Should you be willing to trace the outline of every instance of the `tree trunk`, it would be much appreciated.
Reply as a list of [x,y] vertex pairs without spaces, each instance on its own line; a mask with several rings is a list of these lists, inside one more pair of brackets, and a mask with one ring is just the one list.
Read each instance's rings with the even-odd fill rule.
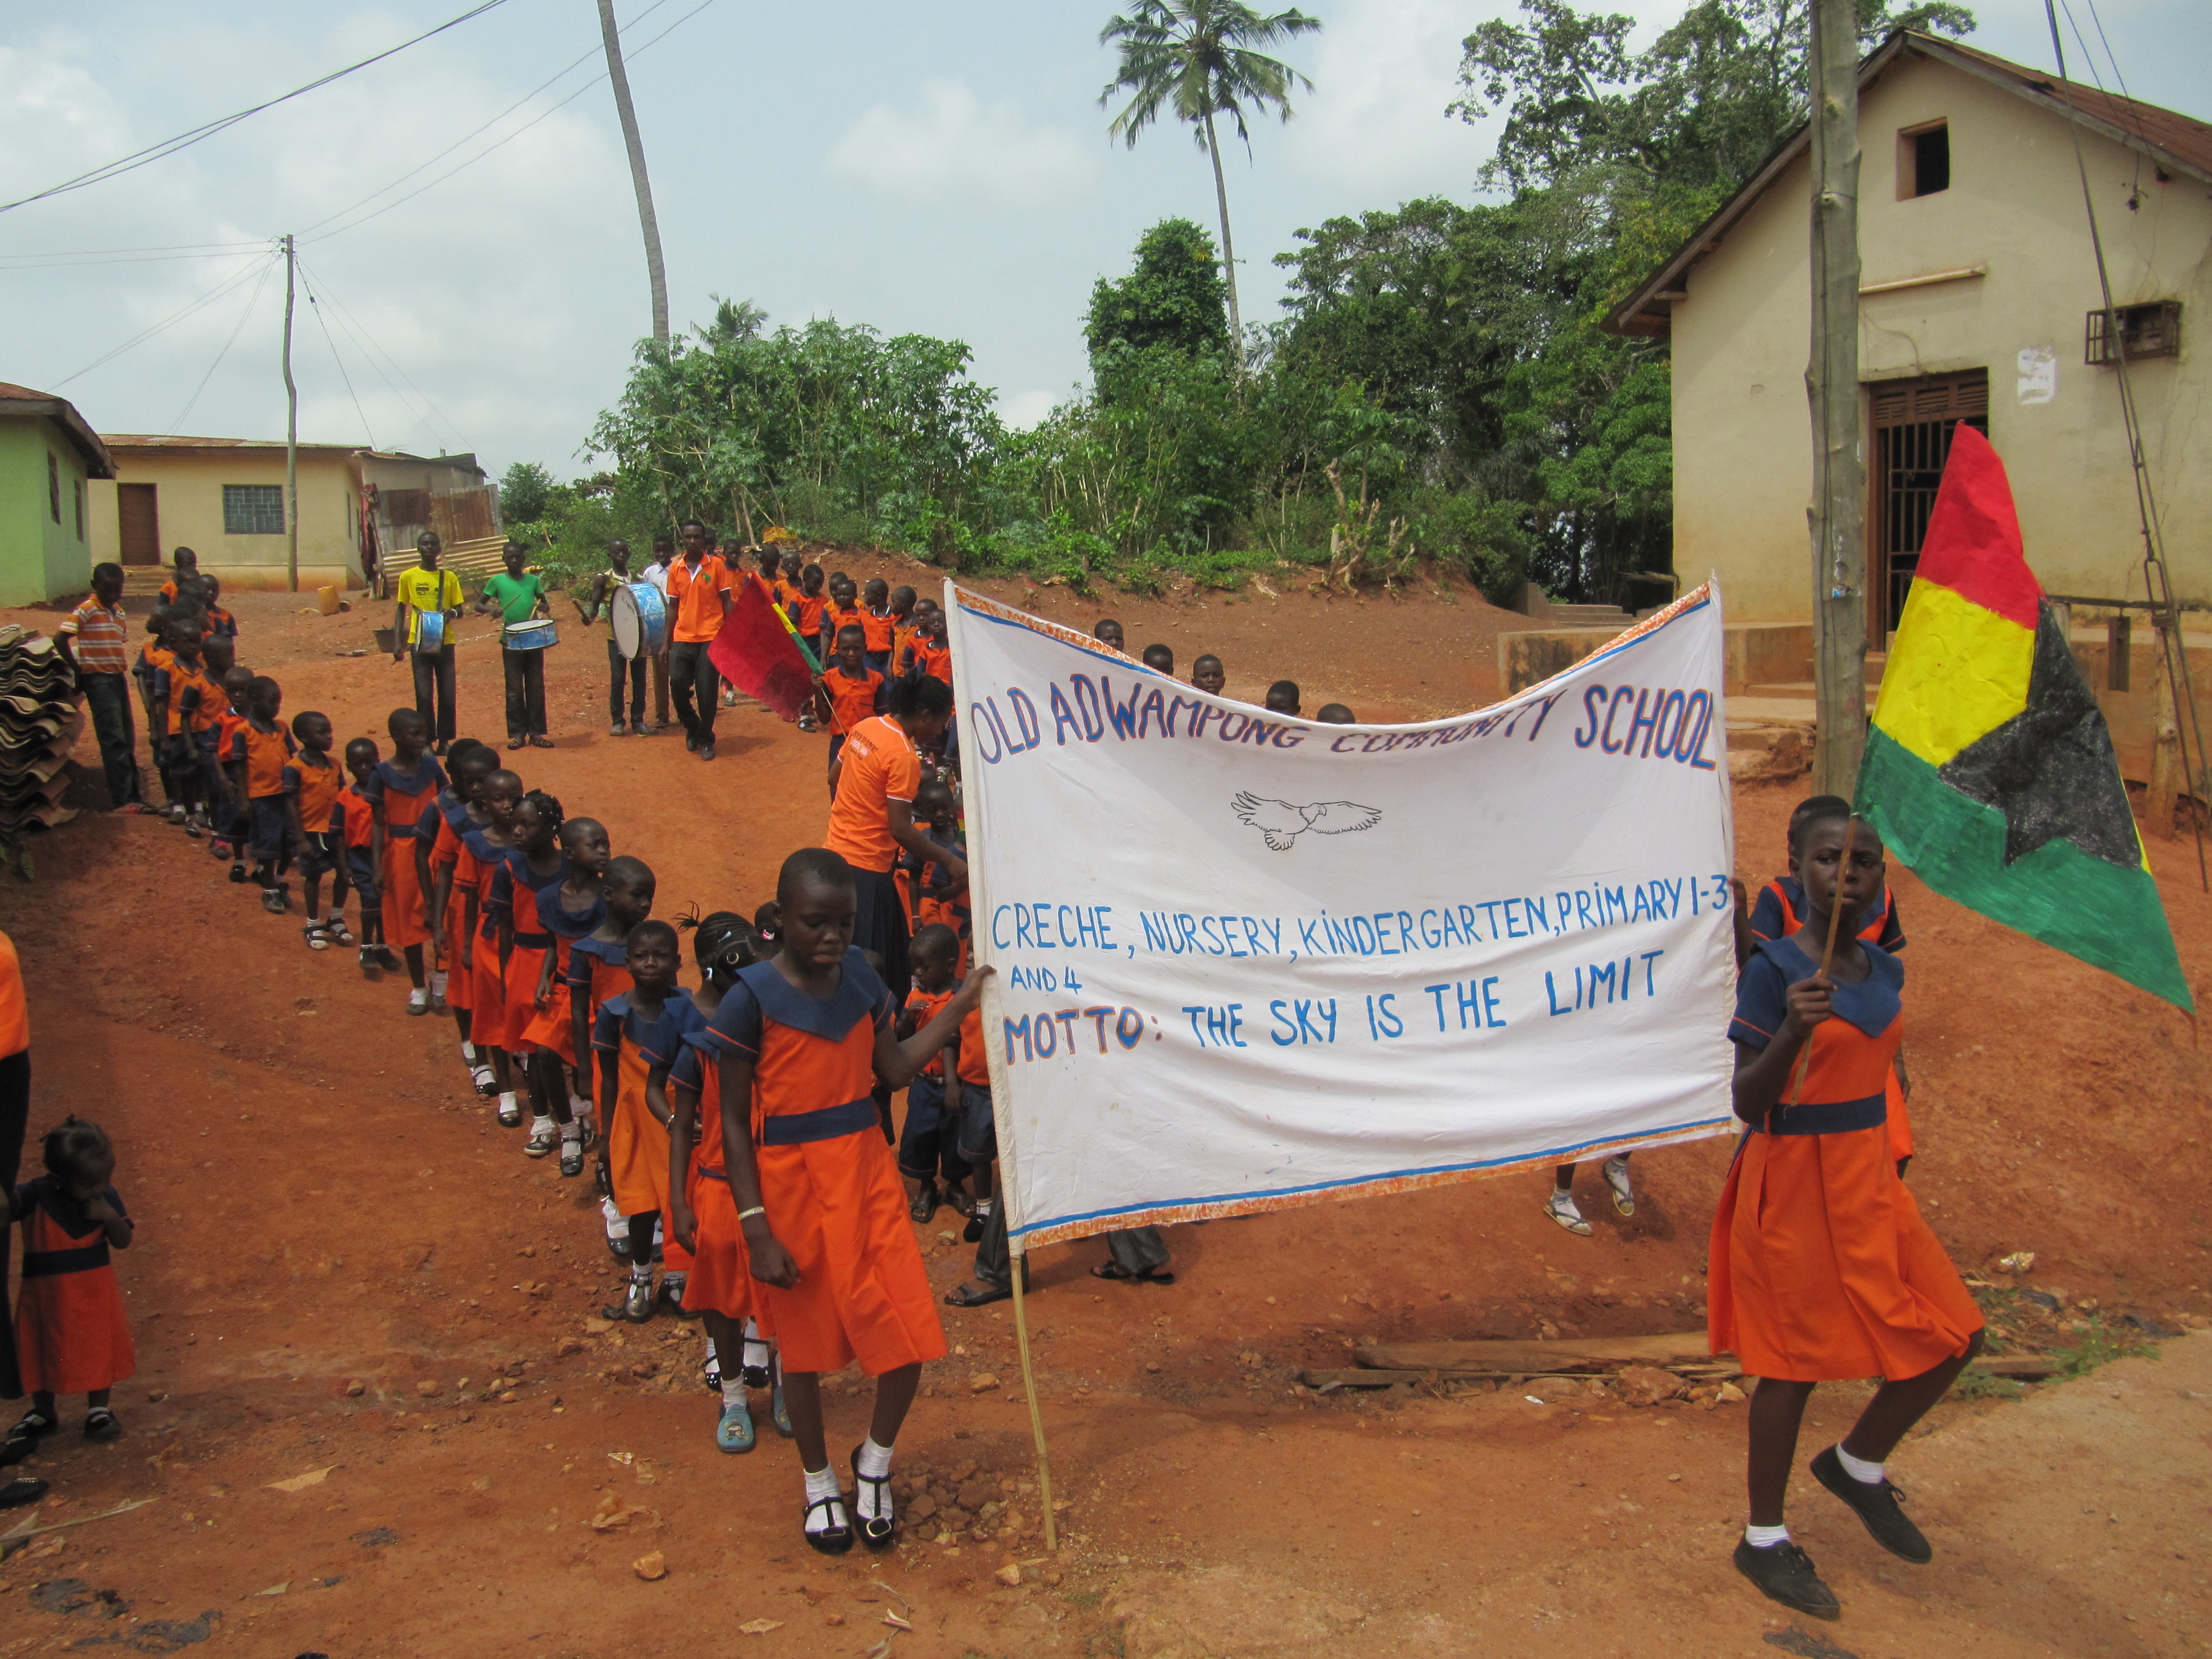
[[1225,279],[1228,319],[1235,362],[1243,363],[1243,343],[1232,244],[1224,179],[1212,112],[1204,118],[1207,147],[1212,164],[1221,234],[1223,268]]
[[622,54],[612,0],[597,0],[610,76],[635,187],[645,249],[650,288],[653,336],[657,345],[666,348],[670,338],[667,295],[663,254],[641,141]]
[[1813,496],[1809,507],[1818,736],[1815,790],[1851,797],[1866,738],[1865,476],[1858,380],[1858,193],[1861,154],[1857,131],[1856,12],[1852,0],[1814,0],[1809,70],[1812,111],[1811,350],[1807,375],[1814,448]]

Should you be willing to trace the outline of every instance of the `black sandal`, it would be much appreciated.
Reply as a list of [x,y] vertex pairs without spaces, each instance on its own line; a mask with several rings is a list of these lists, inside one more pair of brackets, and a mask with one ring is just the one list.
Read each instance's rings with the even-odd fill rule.
[[918,1188],[909,1205],[909,1218],[917,1224],[927,1224],[933,1217],[940,1203],[940,1194],[933,1182],[923,1182]]
[[49,1482],[35,1477],[18,1477],[0,1488],[0,1509],[11,1509],[23,1506],[35,1501],[49,1489]]
[[830,1527],[819,1531],[805,1530],[805,1524],[817,1509],[844,1509],[845,1500],[842,1492],[835,1495],[811,1501],[806,1504],[802,1519],[803,1535],[809,1547],[824,1555],[842,1555],[849,1552],[854,1540],[854,1531],[848,1521],[844,1524]]
[[1104,1280],[1115,1281],[1133,1281],[1139,1276],[1123,1267],[1116,1260],[1109,1259],[1090,1268],[1091,1276]]
[[100,1407],[89,1408],[83,1426],[83,1437],[89,1441],[111,1441],[120,1437],[125,1431],[111,1408]]
[[1010,1285],[1003,1288],[984,1285],[980,1293],[969,1292],[964,1284],[945,1293],[943,1300],[946,1304],[957,1308],[977,1308],[1011,1298],[1012,1292]]
[[59,1428],[58,1420],[34,1407],[20,1419],[9,1431],[8,1439],[12,1440],[28,1437],[34,1440],[54,1432]]
[[862,1446],[856,1444],[851,1455],[851,1465],[856,1483],[854,1510],[861,1543],[872,1552],[879,1552],[892,1546],[896,1529],[895,1518],[880,1515],[874,1517],[859,1515],[857,1503],[860,1486],[872,1487],[875,1502],[880,1510],[892,1508],[889,1474],[875,1477],[866,1476],[858,1468],[858,1457]]

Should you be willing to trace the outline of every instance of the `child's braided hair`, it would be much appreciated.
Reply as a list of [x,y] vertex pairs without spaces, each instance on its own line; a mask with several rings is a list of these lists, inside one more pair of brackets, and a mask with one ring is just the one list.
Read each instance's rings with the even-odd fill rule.
[[733,912],[715,912],[700,915],[695,907],[678,918],[678,927],[695,930],[694,948],[696,959],[707,978],[726,988],[738,970],[757,960],[757,937],[752,924]]
[[556,832],[566,820],[561,800],[544,790],[532,789],[526,792],[523,798],[524,802],[531,805],[543,821],[549,823]]
[[110,1139],[98,1125],[77,1119],[73,1114],[46,1133],[42,1141],[42,1161],[46,1170],[54,1176],[65,1178],[81,1171],[89,1160],[111,1149]]

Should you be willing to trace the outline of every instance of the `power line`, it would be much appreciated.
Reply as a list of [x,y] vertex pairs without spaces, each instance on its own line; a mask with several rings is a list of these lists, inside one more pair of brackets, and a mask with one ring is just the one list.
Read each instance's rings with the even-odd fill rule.
[[302,270],[302,285],[306,289],[311,309],[325,339],[372,449],[378,448],[373,429],[360,400],[318,302],[313,286]]
[[0,274],[11,270],[56,269],[110,264],[156,262],[230,257],[266,246],[262,240],[152,247],[0,253]]
[[[414,167],[343,210],[302,228],[301,234],[307,235],[346,216],[393,190],[513,114],[532,100],[599,53],[599,48],[595,45],[505,109]],[[668,0],[653,0],[627,25],[633,27]]]
[[393,56],[505,3],[507,0],[484,0],[466,12],[397,46],[231,115],[214,120],[17,200],[0,204],[0,213],[100,183],[173,155],[270,108],[273,108]]
[[236,324],[181,411],[167,429],[172,435],[180,433],[190,413],[254,311],[274,264],[273,260],[264,264],[260,275]]
[[94,361],[54,384],[57,390],[96,369],[151,338],[232,290],[265,269],[278,255],[273,249],[260,264],[250,266],[234,275],[163,319],[135,335]]
[[[472,156],[404,196],[395,199],[352,222],[312,240],[318,243],[347,233],[410,201],[484,159],[499,149],[520,137],[607,78],[603,71],[520,127],[489,145]],[[702,0],[700,3],[644,44],[629,51],[627,55],[632,61],[713,4],[715,0]],[[375,199],[373,195],[364,200]]]
[[[456,450],[465,441],[456,427],[438,410],[434,401],[380,343],[331,287],[326,278],[319,281],[321,295],[333,307],[340,325],[362,350],[365,359],[410,412],[415,413],[436,445],[442,447],[448,441],[437,434],[436,423],[443,423]],[[377,362],[379,356],[422,399],[421,410],[406,396]]]

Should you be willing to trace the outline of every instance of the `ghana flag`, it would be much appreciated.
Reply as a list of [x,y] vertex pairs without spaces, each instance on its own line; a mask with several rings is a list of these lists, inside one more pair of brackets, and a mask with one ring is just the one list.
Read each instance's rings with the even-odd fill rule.
[[2027,562],[2004,467],[1985,438],[1963,423],[1957,430],[1880,693],[1856,787],[1857,809],[1878,828],[1890,850],[1937,892],[2189,1010],[2194,1006],[2151,874],[2104,719]]

